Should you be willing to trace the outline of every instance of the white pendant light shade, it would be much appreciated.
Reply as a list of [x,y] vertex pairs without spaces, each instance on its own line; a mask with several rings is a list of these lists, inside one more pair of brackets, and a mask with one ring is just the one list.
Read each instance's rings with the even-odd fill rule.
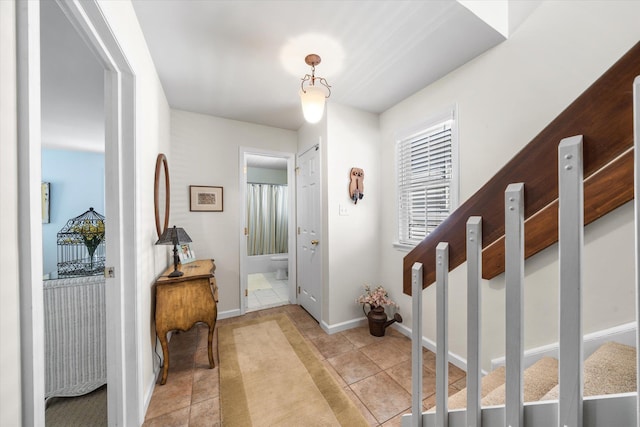
[[324,112],[325,102],[325,91],[319,87],[313,86],[308,86],[304,91],[300,91],[301,104],[305,120],[310,123],[316,123],[321,120]]
[[[303,113],[305,120],[309,123],[317,123],[321,120],[324,113],[325,105],[325,99],[329,97],[331,93],[331,87],[324,78],[315,76],[315,66],[321,62],[320,56],[316,54],[310,54],[305,57],[305,63],[311,67],[311,74],[307,74],[302,78],[300,96]],[[305,83],[308,84],[305,90]]]

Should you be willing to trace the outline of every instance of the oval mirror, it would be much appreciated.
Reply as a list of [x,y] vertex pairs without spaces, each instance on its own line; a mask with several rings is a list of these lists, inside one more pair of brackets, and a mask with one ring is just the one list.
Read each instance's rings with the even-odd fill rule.
[[170,203],[170,186],[168,166],[166,156],[161,152],[157,157],[155,169],[154,186],[154,201],[155,221],[158,238],[160,238],[168,226],[169,221]]

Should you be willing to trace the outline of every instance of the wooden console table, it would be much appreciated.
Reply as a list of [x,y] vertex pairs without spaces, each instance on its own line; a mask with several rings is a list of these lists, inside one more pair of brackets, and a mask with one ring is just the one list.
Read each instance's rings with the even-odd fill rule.
[[217,285],[215,279],[215,265],[214,260],[198,260],[192,263],[182,265],[183,276],[173,278],[167,277],[174,269],[172,264],[156,281],[155,285],[156,289],[155,314],[156,332],[162,347],[164,363],[160,385],[164,385],[168,376],[169,362],[169,354],[167,338],[167,332],[174,330],[187,331],[199,321],[208,324],[208,353],[210,369],[214,367],[212,344],[215,325],[217,317],[217,307],[216,303],[218,299]]

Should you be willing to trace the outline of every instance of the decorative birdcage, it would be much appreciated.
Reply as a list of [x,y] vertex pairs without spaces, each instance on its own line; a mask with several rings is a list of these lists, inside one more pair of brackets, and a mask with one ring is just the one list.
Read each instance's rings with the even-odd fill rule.
[[57,260],[58,274],[60,278],[98,275],[103,274],[105,262],[105,217],[97,212],[92,208],[78,216],[69,220],[65,226],[57,233]]

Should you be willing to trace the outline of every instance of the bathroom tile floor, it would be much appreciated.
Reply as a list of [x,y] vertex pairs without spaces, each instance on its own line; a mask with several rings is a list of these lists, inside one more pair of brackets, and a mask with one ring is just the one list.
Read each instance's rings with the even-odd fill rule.
[[[392,328],[388,328],[385,337],[375,337],[370,335],[367,328],[357,328],[330,335],[326,334],[306,311],[296,305],[286,305],[280,307],[252,312],[240,317],[218,320],[218,325],[281,312],[288,315],[330,372],[359,409],[370,425],[383,427],[400,426],[402,414],[410,412],[411,402],[411,355],[410,340]],[[197,326],[187,332],[175,334],[170,343],[170,369],[166,385],[156,385],[146,414],[145,427],[160,426],[221,426],[219,400],[220,396],[217,348],[214,349],[216,367],[208,370],[206,326]],[[430,409],[435,403],[435,354],[423,348],[423,409]],[[465,387],[466,379],[464,371],[449,364],[449,391],[450,395]],[[213,346],[217,341],[217,330]]]
[[[289,300],[289,284],[288,280],[279,280],[275,278],[275,272],[268,272],[264,273],[248,274],[248,298],[247,309],[250,311],[264,309],[287,304]],[[260,283],[259,289],[252,289],[251,283],[255,281]]]

